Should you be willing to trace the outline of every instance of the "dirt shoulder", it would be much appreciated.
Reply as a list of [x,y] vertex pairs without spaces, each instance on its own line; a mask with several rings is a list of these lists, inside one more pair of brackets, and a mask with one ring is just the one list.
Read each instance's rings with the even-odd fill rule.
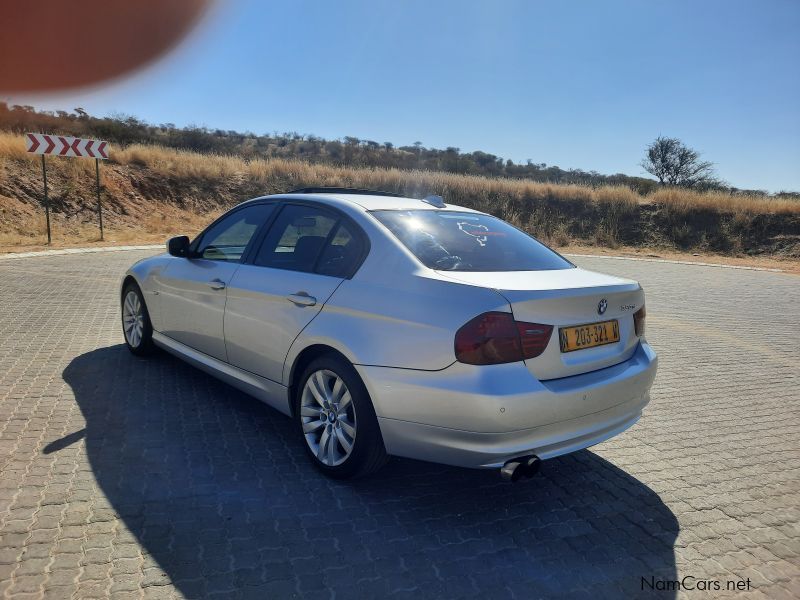
[[669,249],[653,248],[636,248],[623,246],[616,248],[610,248],[594,246],[570,245],[554,248],[562,254],[583,254],[595,256],[620,257],[661,260],[667,260],[715,264],[729,266],[776,269],[789,273],[800,275],[800,260],[770,257],[728,256],[710,253],[694,252],[681,252]]
[[104,236],[105,240],[91,239],[63,239],[55,240],[49,245],[43,241],[20,244],[0,244],[0,254],[32,252],[37,252],[51,250],[81,248],[96,248],[135,245],[165,244],[167,237],[158,234],[124,235],[117,235],[111,233]]

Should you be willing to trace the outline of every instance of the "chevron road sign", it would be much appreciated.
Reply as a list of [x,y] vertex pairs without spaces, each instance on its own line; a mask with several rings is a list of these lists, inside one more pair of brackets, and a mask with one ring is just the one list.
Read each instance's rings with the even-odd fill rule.
[[26,133],[27,152],[44,155],[44,154],[72,157],[80,157],[100,159],[107,159],[107,142],[93,139],[86,139],[37,133]]
[[27,152],[41,155],[44,185],[44,203],[45,207],[48,245],[51,243],[51,234],[47,179],[45,155],[90,158],[95,159],[96,173],[96,185],[97,205],[100,233],[100,240],[104,240],[103,231],[102,208],[100,192],[99,161],[108,158],[106,141],[48,134],[34,133],[27,133],[25,138]]

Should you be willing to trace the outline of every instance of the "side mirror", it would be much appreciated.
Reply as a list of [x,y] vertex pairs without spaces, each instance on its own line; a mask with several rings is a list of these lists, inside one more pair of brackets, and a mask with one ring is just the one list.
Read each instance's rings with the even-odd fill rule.
[[190,239],[186,236],[178,236],[169,239],[167,242],[167,251],[170,255],[178,257],[188,257],[189,255]]

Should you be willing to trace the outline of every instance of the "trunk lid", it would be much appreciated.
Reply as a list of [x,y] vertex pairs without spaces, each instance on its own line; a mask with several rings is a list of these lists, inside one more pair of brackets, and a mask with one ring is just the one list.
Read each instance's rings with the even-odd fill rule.
[[[553,332],[546,348],[540,356],[525,361],[528,368],[538,380],[547,380],[571,376],[604,368],[623,362],[632,356],[638,344],[634,329],[633,313],[644,305],[644,294],[638,282],[577,268],[560,270],[501,272],[437,272],[443,277],[477,286],[494,289],[508,300],[516,321],[553,325]],[[561,352],[559,328],[597,323],[610,320],[618,320],[619,341],[599,346],[567,352]],[[605,299],[605,310],[600,314],[599,305]]]

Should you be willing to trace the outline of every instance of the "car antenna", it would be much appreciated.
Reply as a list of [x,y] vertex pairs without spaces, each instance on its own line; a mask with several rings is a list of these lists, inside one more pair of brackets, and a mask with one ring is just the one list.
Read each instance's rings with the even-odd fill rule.
[[422,201],[427,203],[437,208],[445,208],[446,206],[442,196],[436,195],[427,195]]

